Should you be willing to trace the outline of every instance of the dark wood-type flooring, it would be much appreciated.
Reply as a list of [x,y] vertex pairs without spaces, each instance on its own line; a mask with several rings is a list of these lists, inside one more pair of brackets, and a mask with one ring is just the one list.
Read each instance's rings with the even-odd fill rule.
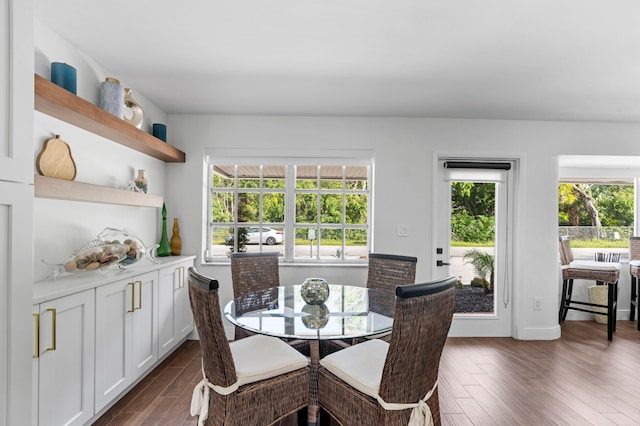
[[[635,322],[618,321],[614,341],[608,342],[606,336],[606,326],[592,321],[567,321],[562,324],[562,338],[554,341],[520,341],[509,338],[448,338],[441,362],[439,390],[443,425],[640,425],[640,335]],[[97,425],[197,425],[197,418],[189,415],[191,395],[194,386],[201,378],[198,341],[187,341],[96,422]],[[295,417],[282,422],[282,426],[296,424]]]

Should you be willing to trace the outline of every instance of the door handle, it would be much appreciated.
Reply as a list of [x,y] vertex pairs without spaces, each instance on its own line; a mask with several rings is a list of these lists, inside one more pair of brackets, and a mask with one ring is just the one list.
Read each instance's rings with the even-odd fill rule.
[[39,326],[39,315],[38,313],[34,313],[32,314],[35,320],[34,330],[35,338],[35,353],[33,354],[33,358],[39,358],[40,349],[39,340],[39,333],[40,335]]
[[444,262],[440,260],[437,260],[436,262],[436,266],[439,267],[447,265],[451,265],[450,263]]
[[135,283],[133,282],[129,282],[128,284],[127,282],[127,287],[131,286],[131,305],[129,310],[127,310],[127,313],[131,313],[135,311]]
[[142,290],[143,292],[142,286],[142,282],[143,281],[139,280],[135,282],[138,284],[139,298],[139,306],[135,308],[134,309],[134,310],[138,309],[142,309]]
[[45,351],[55,351],[56,349],[56,327],[57,329],[56,322],[56,309],[54,308],[47,308],[46,310],[52,314],[51,331],[52,342],[51,346],[46,348]]

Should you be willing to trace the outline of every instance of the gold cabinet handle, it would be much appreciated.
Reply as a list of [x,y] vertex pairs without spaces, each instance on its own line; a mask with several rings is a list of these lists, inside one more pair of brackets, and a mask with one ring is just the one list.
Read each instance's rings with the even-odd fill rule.
[[131,313],[135,311],[135,289],[134,284],[133,282],[129,282],[126,287],[131,286],[131,308],[126,312]]
[[34,313],[32,314],[35,320],[34,329],[34,334],[35,334],[34,338],[35,342],[35,353],[33,354],[33,358],[39,358],[40,349],[39,340],[39,315],[38,313]]
[[140,280],[135,282],[138,284],[139,298],[139,306],[136,308],[134,309],[142,309],[142,281]]
[[178,288],[180,289],[184,288],[184,269],[186,269],[182,266],[177,268],[177,269],[179,272],[179,283]]
[[52,338],[52,345],[44,350],[47,351],[55,351],[56,349],[56,309],[54,308],[47,308],[46,310],[52,314],[52,320],[51,324],[52,324],[51,330]]

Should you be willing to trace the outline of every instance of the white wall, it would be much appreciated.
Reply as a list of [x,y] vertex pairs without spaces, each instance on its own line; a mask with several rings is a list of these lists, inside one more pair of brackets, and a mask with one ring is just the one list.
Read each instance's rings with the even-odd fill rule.
[[[518,158],[521,164],[516,203],[514,301],[516,308],[514,337],[524,339],[552,339],[558,337],[557,312],[559,289],[557,236],[557,155],[627,155],[634,152],[640,136],[640,124],[398,118],[285,117],[166,115],[134,89],[134,98],[142,104],[146,114],[143,130],[149,131],[151,122],[167,122],[173,145],[186,152],[187,164],[166,164],[36,112],[34,117],[35,159],[45,139],[59,133],[70,144],[78,169],[78,181],[114,186],[125,185],[136,169],[148,169],[151,193],[166,196],[169,222],[174,217],[180,218],[183,253],[196,254],[202,259],[203,241],[206,232],[203,205],[205,198],[204,148],[271,148],[279,150],[290,148],[371,149],[375,151],[374,251],[419,256],[417,281],[432,278],[434,261],[433,232],[433,163],[438,155]],[[155,209],[35,199],[35,278],[41,277],[48,270],[39,261],[59,262],[107,226],[130,229],[149,245],[160,240],[159,211]],[[44,24],[35,20],[35,72],[48,79],[50,61],[67,62],[78,69],[78,95],[98,104],[100,83],[107,76],[119,77],[76,49]],[[332,280],[356,284],[364,284],[366,267],[344,268],[312,266],[284,266],[281,272],[282,282],[301,281],[304,277],[322,275]],[[224,304],[232,297],[229,265],[201,265],[203,272],[219,278],[222,284],[221,300]],[[398,223],[409,224],[410,236],[400,238],[395,235]],[[532,311],[533,297],[543,297],[543,311]]]
[[[36,198],[34,204],[34,279],[41,280],[51,271],[41,260],[51,263],[61,263],[75,250],[93,239],[106,227],[126,229],[136,235],[149,247],[158,242],[161,235],[161,212],[159,208],[137,207],[43,199]],[[165,196],[166,166],[163,162],[66,123],[36,110],[34,114],[34,138],[33,173],[37,175],[36,160],[45,140],[58,134],[69,144],[77,170],[76,181],[119,188],[126,187],[138,168],[147,170],[150,194]],[[100,97],[100,83],[108,76],[118,77],[117,73],[106,69],[59,36],[42,22],[35,20],[35,73],[50,79],[50,62],[65,62],[77,68],[77,95],[97,105]],[[134,89],[133,97],[144,109],[145,117],[142,129],[150,133],[152,122],[166,122],[167,115]],[[170,214],[173,207],[167,199],[167,208]],[[171,222],[167,233],[171,236]]]
[[[204,148],[272,148],[279,151],[289,148],[370,149],[375,150],[375,180],[374,231],[375,251],[414,255],[419,258],[417,280],[428,280],[432,277],[435,255],[432,214],[433,194],[433,157],[446,154],[473,157],[520,158],[521,164],[516,204],[514,299],[516,310],[514,337],[521,339],[553,339],[558,337],[557,310],[559,295],[557,220],[558,155],[576,154],[625,156],[636,151],[640,138],[640,125],[599,123],[399,118],[287,117],[170,115],[168,124],[176,138],[176,146],[186,152],[187,165],[168,164],[167,191],[182,222],[183,251],[202,257],[202,237],[206,232],[203,216]],[[282,268],[282,281],[297,280],[306,276],[335,274],[343,282],[363,283],[365,272],[361,269],[342,271],[319,267],[287,266]],[[217,277],[221,283],[221,303],[231,299],[229,265],[200,265],[202,272]],[[396,237],[396,226],[400,223],[410,225],[409,237]],[[533,311],[533,297],[543,297],[543,310]],[[621,308],[628,308],[626,300],[621,302]]]

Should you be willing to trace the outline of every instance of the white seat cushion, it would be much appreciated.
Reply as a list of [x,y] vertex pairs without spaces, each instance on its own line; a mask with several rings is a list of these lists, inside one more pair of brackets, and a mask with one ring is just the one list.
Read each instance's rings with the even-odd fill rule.
[[640,260],[630,260],[629,263],[630,266],[640,266]]
[[231,353],[235,364],[239,386],[270,378],[308,366],[308,359],[279,338],[262,335],[254,335],[249,337],[230,342]]
[[621,267],[620,263],[616,262],[600,262],[584,260],[575,260],[568,264],[568,268],[575,269],[597,270],[604,271],[620,271]]
[[389,346],[389,343],[376,339],[372,339],[333,353],[320,360],[320,364],[333,374],[351,386],[363,393],[376,398],[382,377],[382,373]]

